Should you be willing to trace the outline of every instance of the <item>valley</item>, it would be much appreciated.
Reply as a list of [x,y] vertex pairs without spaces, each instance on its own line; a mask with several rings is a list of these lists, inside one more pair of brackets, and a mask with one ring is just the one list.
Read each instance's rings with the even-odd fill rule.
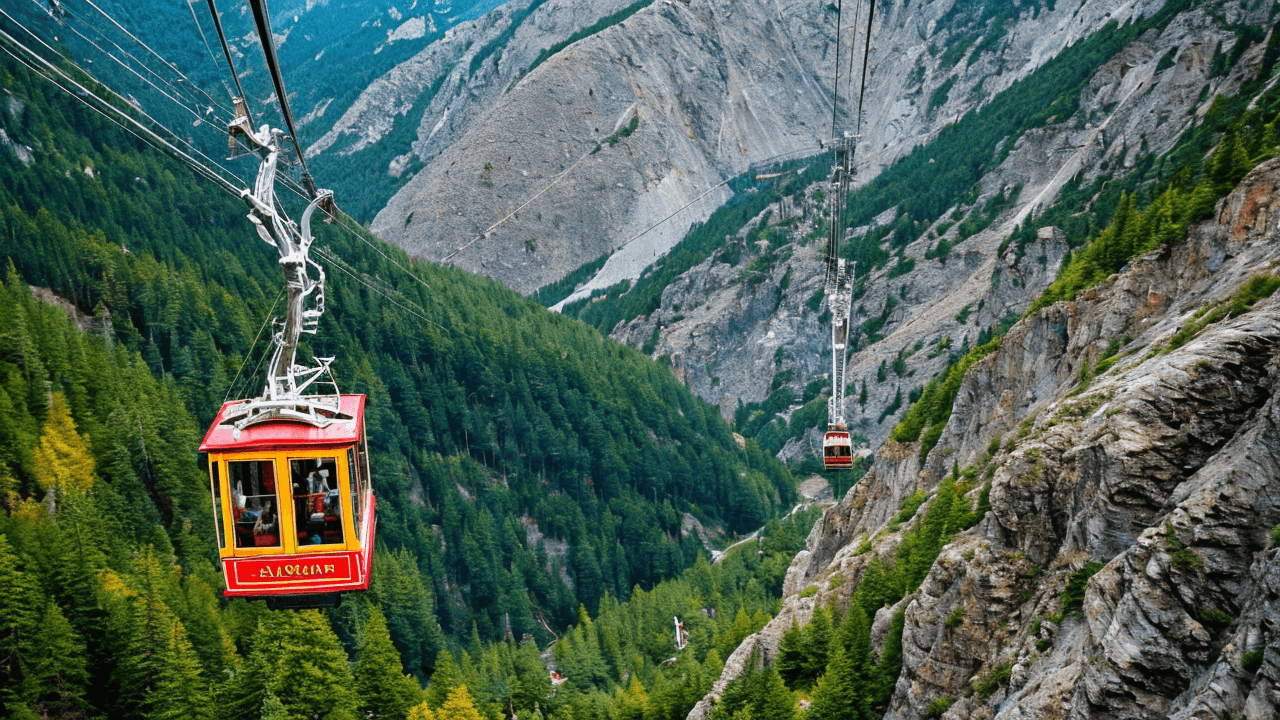
[[[274,7],[273,27],[308,168],[345,211],[312,226],[328,310],[297,346],[303,362],[330,359],[343,391],[363,395],[377,530],[367,587],[320,609],[289,610],[226,596],[223,500],[193,450],[223,400],[262,392],[282,287],[277,251],[252,238],[240,192],[259,158],[223,160],[226,72],[204,8],[35,7],[0,15],[0,256],[0,704],[6,717],[819,720],[855,718],[1272,718],[1280,704],[1277,640],[1280,444],[1274,429],[1280,146],[1280,13],[1255,0],[1040,0],[887,4],[662,0],[391,3],[311,0]],[[822,472],[833,373],[830,239],[852,274],[844,421],[853,443],[853,470]],[[279,103],[240,6],[221,12],[254,114],[274,124]],[[279,205],[297,216],[308,199],[298,160],[284,160]],[[833,140],[854,135],[852,192],[832,190]],[[93,10],[122,24],[94,28],[83,21]],[[95,54],[108,38],[139,52]]]

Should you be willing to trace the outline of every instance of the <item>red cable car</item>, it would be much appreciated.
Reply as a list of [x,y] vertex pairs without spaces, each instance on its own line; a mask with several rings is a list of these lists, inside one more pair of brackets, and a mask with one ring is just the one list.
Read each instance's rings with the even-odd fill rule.
[[224,404],[199,449],[207,453],[219,550],[229,597],[271,597],[276,605],[333,605],[339,593],[368,589],[375,528],[375,500],[371,490],[364,420],[365,395],[341,395],[339,410],[323,428],[288,418],[263,420],[239,429],[234,419],[242,405],[255,401],[235,401]]
[[840,470],[852,468],[853,463],[852,452],[852,443],[849,434],[843,425],[830,425],[825,435],[823,445],[823,458],[825,470]]
[[332,191],[311,189],[312,197],[298,224],[287,218],[274,190],[282,134],[265,125],[254,133],[240,102],[229,132],[261,156],[255,187],[242,191],[259,238],[278,249],[285,279],[285,316],[275,322],[274,347],[261,397],[224,403],[199,448],[208,465],[216,532],[228,597],[264,597],[272,607],[315,607],[336,605],[340,593],[368,589],[375,532],[375,503],[371,488],[364,418],[365,395],[341,395],[330,372],[333,357],[312,357],[307,365],[300,363],[297,351],[301,334],[316,334],[325,305],[325,270],[308,257],[313,239],[309,223],[314,210],[332,206]]

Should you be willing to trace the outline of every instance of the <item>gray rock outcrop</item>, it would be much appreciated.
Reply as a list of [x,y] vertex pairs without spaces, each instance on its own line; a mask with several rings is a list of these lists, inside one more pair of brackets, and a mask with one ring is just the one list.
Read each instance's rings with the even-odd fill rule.
[[[762,160],[793,152],[815,151],[832,130],[831,90],[835,63],[835,15],[832,4],[786,0],[726,3],[715,0],[659,0],[621,23],[573,44],[521,78],[539,49],[569,35],[572,24],[604,15],[614,8],[566,0],[552,0],[520,25],[502,50],[471,73],[469,57],[510,23],[510,8],[463,28],[377,81],[311,152],[325,151],[337,137],[384,126],[389,113],[422,113],[413,147],[381,150],[394,174],[426,163],[376,217],[372,229],[420,257],[451,262],[527,293],[602,255],[614,256],[587,289],[635,277],[729,196],[718,184]],[[937,49],[984,31],[986,21],[972,8],[946,0],[918,6],[882,6],[876,16],[859,155],[866,180],[980,103],[1019,80],[1111,18],[1119,22],[1159,9],[1160,0],[1060,2],[1048,8],[1030,4],[1006,25],[998,44],[975,49],[962,63],[943,65]],[[852,130],[857,97],[841,92],[837,128]],[[636,132],[593,154],[596,145],[638,117]],[[645,232],[696,198],[695,204]],[[845,31],[845,58],[854,32]]]
[[[1256,291],[1280,263],[1280,158],[1259,165],[1218,207],[1213,218],[1192,227],[1186,241],[1141,255],[1101,286],[1033,313],[1014,326],[996,351],[975,364],[965,376],[948,427],[922,467],[917,444],[885,443],[870,473],[822,517],[787,573],[783,609],[753,640],[766,657],[795,618],[805,623],[818,603],[845,606],[870,559],[891,560],[899,534],[888,523],[903,497],[918,490],[932,493],[954,464],[974,467],[989,483],[990,511],[977,526],[953,536],[916,592],[904,598],[903,667],[885,718],[921,718],[936,699],[953,699],[945,718],[1271,718],[1280,713],[1280,643],[1275,622],[1280,593],[1280,553],[1270,533],[1280,519],[1280,296]],[[1064,588],[1093,562],[1078,611],[1063,607]],[[989,693],[973,693],[974,682],[995,669]],[[1119,343],[1115,364],[1098,365],[1113,339]],[[689,716],[705,717],[710,697]],[[963,607],[962,622],[948,622]],[[795,594],[813,585],[808,599]]]

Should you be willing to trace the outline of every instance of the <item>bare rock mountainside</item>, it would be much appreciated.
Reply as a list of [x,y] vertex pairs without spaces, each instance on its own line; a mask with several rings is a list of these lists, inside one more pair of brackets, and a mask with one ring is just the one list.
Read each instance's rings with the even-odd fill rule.
[[[1280,297],[1275,269],[1280,263],[1280,158],[1255,167],[1213,210],[1212,218],[1189,226],[1185,240],[1139,255],[1101,284],[1074,298],[1043,306],[1015,323],[996,349],[970,366],[959,387],[950,421],[922,462],[920,443],[885,442],[868,474],[820,519],[787,573],[782,611],[729,657],[713,697],[744,670],[753,653],[772,663],[792,622],[805,626],[821,606],[847,612],[856,598],[876,597],[871,587],[933,540],[942,544],[903,598],[871,612],[873,653],[882,653],[900,632],[901,666],[884,718],[1272,718],[1280,716],[1280,542],[1271,531],[1280,521]],[[967,502],[975,517],[947,528],[945,518]],[[706,717],[710,697],[695,708],[689,718]]]
[[[836,61],[836,6],[825,2],[680,0],[632,3],[585,3],[578,0],[537,1],[500,7],[487,17],[463,25],[374,83],[307,154],[380,153],[388,173],[409,178],[371,225],[381,236],[426,259],[448,261],[528,293],[599,257],[611,259],[584,291],[634,278],[732,194],[719,184],[766,160],[792,154],[815,154],[831,132],[833,113],[841,130],[852,130],[857,101],[847,62],[863,45],[850,46],[855,19],[865,24],[866,14],[844,13],[841,107],[834,114],[830,97]],[[867,178],[1112,19],[1121,22],[1161,7],[1159,0],[973,4],[939,2],[880,4],[875,15],[860,153]],[[532,67],[539,54],[584,26],[602,27]],[[396,123],[417,126],[411,142],[391,132]],[[644,231],[690,203],[694,203],[657,227]]]
[[[897,255],[865,271],[855,294],[846,417],[851,430],[866,438],[866,448],[878,448],[921,387],[947,366],[956,350],[977,345],[990,333],[1009,326],[1054,279],[1067,251],[1084,240],[1049,226],[1011,245],[1013,232],[1062,202],[1064,189],[1073,189],[1071,213],[1088,210],[1091,201],[1078,190],[1127,176],[1166,153],[1205,117],[1217,95],[1233,95],[1256,71],[1266,43],[1246,43],[1234,68],[1224,73],[1220,58],[1235,49],[1234,23],[1273,23],[1274,7],[1227,2],[1218,8],[1189,7],[1162,25],[1143,32],[1109,56],[1092,59],[1074,108],[1020,134],[1009,148],[1000,146],[974,187],[914,233],[914,239],[896,248],[886,233],[912,221],[895,206],[848,234],[849,239],[882,232],[881,249]],[[830,376],[830,330],[821,293],[824,211],[820,198],[826,187],[820,182],[765,206],[720,248],[669,281],[652,311],[611,318],[601,326],[619,340],[671,361],[672,367],[699,396],[719,405],[727,418],[743,403],[764,404],[783,426],[796,417],[815,428],[806,435],[791,427],[781,456],[791,460],[812,452],[824,416],[799,415],[808,384]],[[1045,72],[1029,69],[1023,84],[994,94],[986,104],[1014,105],[1027,84],[1040,83]],[[956,65],[952,95],[973,96],[956,89],[986,62],[980,58],[966,70],[963,57]],[[894,121],[884,118],[868,122],[867,133],[885,132]],[[924,185],[899,190],[898,200],[934,190]],[[790,391],[793,400],[769,404],[780,390]],[[874,168],[862,170],[861,183],[873,182]],[[1126,10],[1149,15],[1159,4]],[[927,154],[939,144],[932,141],[921,148]],[[592,300],[608,300],[598,290]]]

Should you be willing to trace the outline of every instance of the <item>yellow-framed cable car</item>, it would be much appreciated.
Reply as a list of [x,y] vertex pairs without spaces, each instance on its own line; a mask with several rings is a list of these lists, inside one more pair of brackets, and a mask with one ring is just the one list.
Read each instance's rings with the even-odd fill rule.
[[284,604],[286,596],[303,596],[294,604],[326,604],[340,593],[367,589],[376,521],[363,419],[365,395],[342,395],[338,415],[324,427],[288,420],[264,420],[240,429],[225,418],[234,417],[242,400],[224,404],[200,447],[208,465],[220,557],[226,580],[226,595],[232,597],[268,597]]

